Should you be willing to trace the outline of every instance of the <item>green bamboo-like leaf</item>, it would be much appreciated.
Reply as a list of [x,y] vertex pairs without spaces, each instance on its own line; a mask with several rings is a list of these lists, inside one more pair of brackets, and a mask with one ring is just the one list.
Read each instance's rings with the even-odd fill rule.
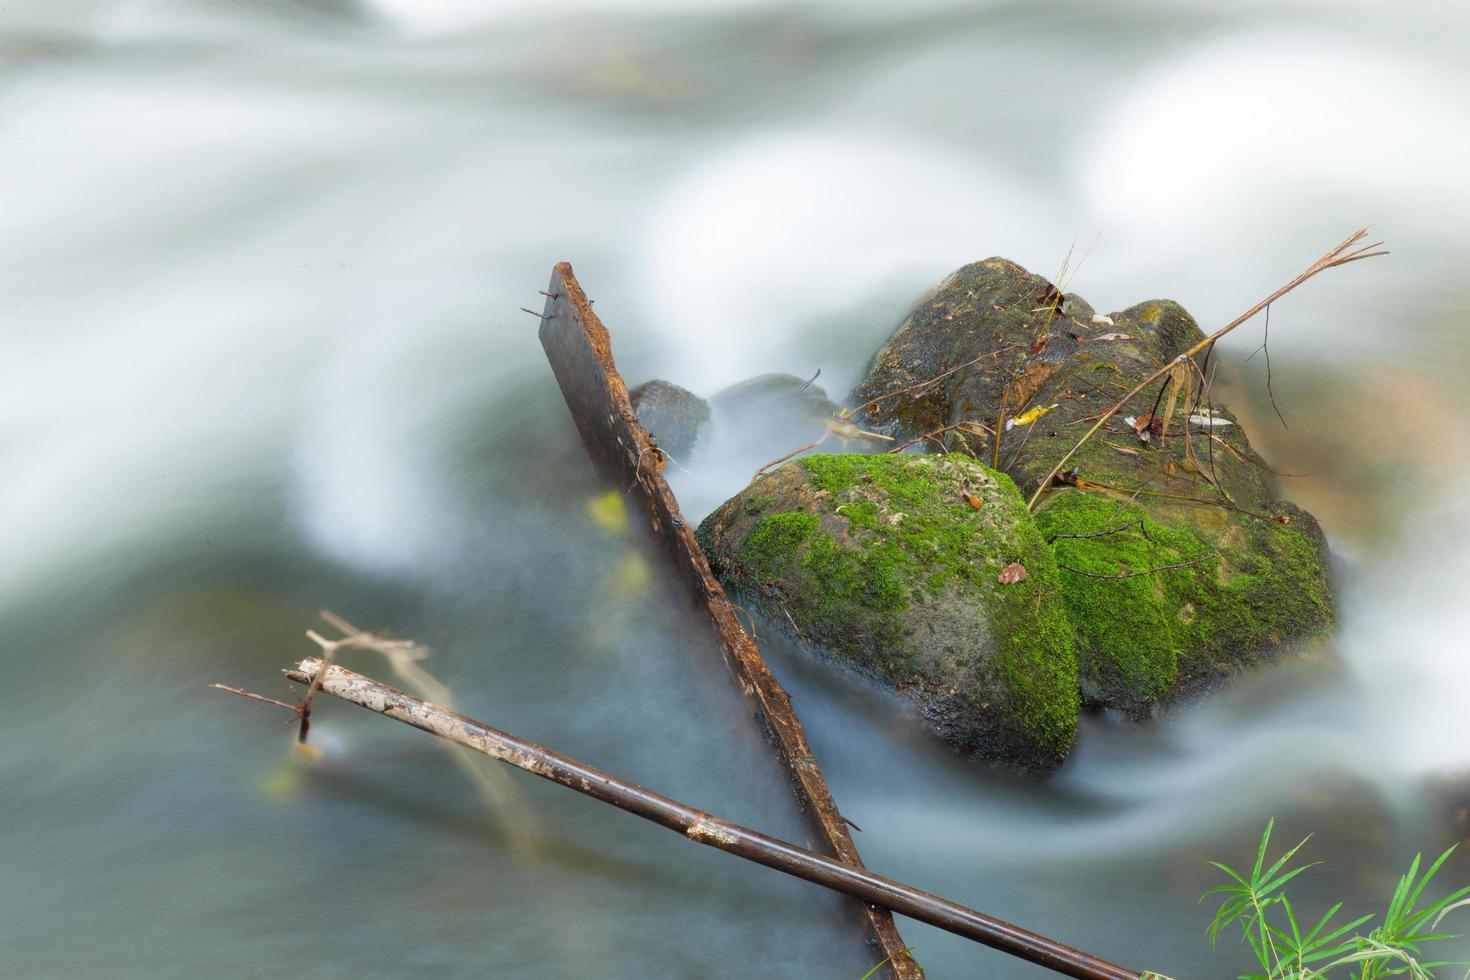
[[[1407,910],[1412,911],[1423,889],[1437,873],[1456,848],[1457,845],[1452,845],[1437,858],[1423,876],[1408,897]],[[1416,855],[1415,860],[1411,866],[1410,878],[1419,862],[1419,855]]]
[[1440,913],[1436,920],[1436,924],[1443,914],[1448,911],[1448,907],[1466,904],[1463,900],[1470,892],[1470,885],[1449,894],[1422,910],[1413,913],[1412,904],[1408,911],[1412,913],[1405,922],[1406,927],[1415,927],[1431,914]]
[[1256,893],[1260,896],[1266,896],[1278,890],[1288,882],[1305,871],[1317,866],[1321,862],[1314,862],[1289,871],[1259,886]]
[[[1463,898],[1447,905],[1441,909],[1431,924],[1430,928],[1437,928],[1439,924],[1448,913],[1456,909],[1470,905],[1470,898]],[[1455,893],[1457,896],[1463,894],[1470,893],[1470,889]]]
[[1407,873],[1400,878],[1390,902],[1385,922],[1386,927],[1393,928],[1400,921],[1408,896],[1408,892],[1414,881],[1422,858],[1422,854],[1416,854]]
[[1264,863],[1266,851],[1268,846],[1271,833],[1274,827],[1274,816],[1268,821],[1259,843],[1256,859],[1251,876],[1252,881],[1259,879],[1261,869]]
[[1355,948],[1355,943],[1351,938],[1347,942],[1328,947],[1345,934],[1371,920],[1373,915],[1365,915],[1341,926],[1326,935],[1311,939],[1310,950],[1305,961],[1314,962],[1336,955],[1340,952]]
[[[1247,886],[1248,882],[1236,871],[1225,864],[1215,861],[1209,861],[1208,863],[1226,874],[1232,878],[1242,886]],[[1229,886],[1220,886],[1224,888]]]
[[1281,856],[1264,875],[1254,874],[1252,880],[1253,884],[1271,880],[1285,865],[1310,839],[1310,835]]

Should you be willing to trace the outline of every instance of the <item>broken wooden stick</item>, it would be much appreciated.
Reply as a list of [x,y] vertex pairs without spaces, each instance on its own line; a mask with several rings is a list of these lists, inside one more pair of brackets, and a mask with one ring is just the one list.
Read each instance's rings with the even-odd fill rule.
[[[754,709],[754,722],[772,744],[791,779],[797,805],[807,818],[819,845],[844,864],[861,871],[863,862],[817,763],[787,694],[738,620],[735,609],[713,574],[661,471],[661,455],[638,422],[625,385],[613,362],[610,338],[568,263],[554,266],[539,327],[539,337],[588,454],[614,484],[636,493],[650,526],[716,633],[727,669]],[[886,910],[869,904],[860,908],[869,929],[896,980],[921,980],[923,974]]]
[[885,877],[726,821],[533,743],[389,687],[381,682],[311,657],[284,673],[292,680],[402,722],[631,813],[706,845],[911,917],[1071,977],[1087,980],[1141,980],[1141,972],[1115,965],[1019,927]]

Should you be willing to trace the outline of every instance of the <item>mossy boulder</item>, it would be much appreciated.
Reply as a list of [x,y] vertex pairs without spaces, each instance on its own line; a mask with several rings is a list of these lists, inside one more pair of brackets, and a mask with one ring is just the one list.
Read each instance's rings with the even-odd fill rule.
[[704,400],[686,389],[666,381],[655,379],[639,385],[629,393],[630,401],[641,426],[654,437],[659,446],[677,459],[683,459],[692,453],[702,427],[710,420],[710,407]]
[[[1171,406],[1156,383],[1134,398],[1068,462],[1065,476],[1040,499],[1035,521],[1055,552],[1062,589],[1077,632],[1077,654],[1086,700],[1143,715],[1165,698],[1231,675],[1283,648],[1330,629],[1333,613],[1323,537],[1311,515],[1275,497],[1267,467],[1251,447],[1241,426],[1218,402],[1199,405],[1202,358]],[[1083,302],[1006,259],[992,258],[960,268],[909,316],[877,356],[853,397],[856,404],[907,388],[909,392],[869,407],[862,424],[910,439],[968,421],[931,439],[929,448],[968,451],[999,464],[1028,496],[1095,419],[1145,377],[1204,339],[1198,325],[1178,303],[1155,299],[1100,318]],[[1168,416],[1168,427],[1144,440],[1124,418],[1150,415]]]
[[[927,725],[959,750],[1022,770],[1043,772],[1060,764],[1072,746],[1080,706],[1073,636],[1052,554],[1010,479],[963,455],[809,455],[766,475],[716,510],[701,525],[697,535],[718,576],[735,597],[756,609],[772,624],[792,624],[800,638],[899,691],[916,703]],[[997,577],[1014,562],[1027,572],[1025,580],[1003,585]]]

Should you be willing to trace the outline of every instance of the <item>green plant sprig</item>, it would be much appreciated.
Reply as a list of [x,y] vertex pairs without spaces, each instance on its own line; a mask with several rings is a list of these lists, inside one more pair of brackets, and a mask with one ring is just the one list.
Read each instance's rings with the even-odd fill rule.
[[1434,968],[1458,964],[1422,961],[1421,943],[1456,938],[1455,934],[1436,932],[1447,913],[1470,904],[1470,886],[1463,887],[1424,907],[1416,907],[1424,891],[1455,849],[1452,845],[1420,875],[1422,855],[1416,855],[1407,872],[1399,880],[1381,924],[1365,935],[1355,932],[1374,918],[1370,913],[1341,925],[1332,925],[1343,904],[1335,904],[1306,930],[1284,890],[1288,883],[1317,863],[1288,867],[1291,861],[1310,838],[1305,838],[1266,867],[1266,857],[1275,819],[1268,822],[1259,843],[1255,861],[1248,876],[1220,862],[1209,862],[1231,879],[1230,883],[1208,890],[1200,901],[1212,895],[1225,896],[1206,931],[1213,947],[1221,934],[1235,924],[1250,947],[1262,972],[1242,974],[1237,980],[1325,980],[1333,970],[1355,967],[1358,980],[1404,975],[1414,980],[1432,980]]

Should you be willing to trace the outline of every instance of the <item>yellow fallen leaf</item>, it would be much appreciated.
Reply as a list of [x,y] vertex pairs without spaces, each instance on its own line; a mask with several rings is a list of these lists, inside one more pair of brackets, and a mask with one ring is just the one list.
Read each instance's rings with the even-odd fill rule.
[[628,599],[636,597],[646,592],[652,579],[651,569],[640,553],[630,549],[611,574],[608,583],[611,593],[619,598]]
[[620,491],[615,489],[588,500],[587,513],[594,523],[602,530],[617,534],[628,533],[629,521],[624,496]]
[[1054,403],[1048,406],[1037,406],[1008,420],[1005,428],[1009,430],[1015,426],[1028,425],[1033,423],[1058,406],[1059,403]]

